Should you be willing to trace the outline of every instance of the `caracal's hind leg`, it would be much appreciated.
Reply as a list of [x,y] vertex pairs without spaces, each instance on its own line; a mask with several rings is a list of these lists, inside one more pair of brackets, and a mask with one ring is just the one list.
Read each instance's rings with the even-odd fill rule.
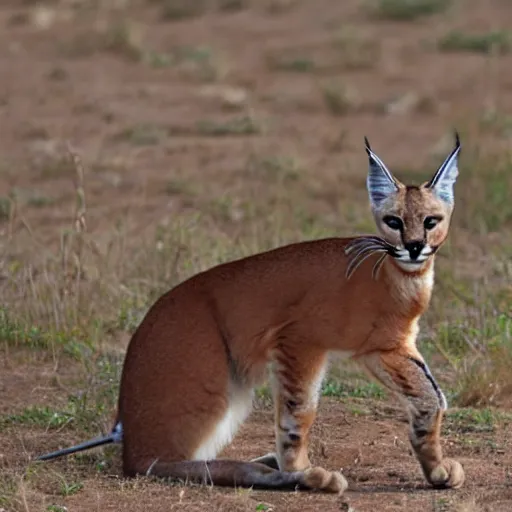
[[443,413],[447,406],[445,397],[433,377],[419,352],[413,349],[378,352],[363,356],[359,360],[377,379],[389,389],[398,394],[405,403],[408,411],[410,422],[410,441],[427,480],[436,488],[457,488],[463,485],[465,476],[461,464],[457,461],[443,457],[440,441],[440,435]]
[[[231,460],[213,460],[223,447],[231,441],[238,427],[250,412],[252,403],[252,390],[234,376],[223,338],[216,325],[206,314],[202,318],[195,304],[194,315],[182,315],[173,324],[172,337],[165,328],[153,329],[153,322],[146,322],[132,345],[124,367],[121,387],[120,408],[123,426],[123,471],[125,476],[148,475],[162,478],[234,487],[251,487],[270,490],[301,489],[337,493],[342,493],[346,486],[343,477],[320,468],[310,468],[304,471],[287,472],[273,469],[263,464]],[[173,348],[159,353],[147,349],[148,344],[158,342],[163,346],[172,338]],[[172,322],[169,313],[162,309],[159,314],[164,315],[165,322]],[[198,353],[206,356],[198,358]]]
[[341,474],[329,472],[322,468],[311,468],[304,471],[292,472],[285,472],[269,468],[264,464],[231,460],[213,460],[207,461],[154,462],[145,474],[150,475],[206,485],[211,485],[272,490],[305,490],[318,491],[341,494],[346,489],[346,482]]
[[303,470],[311,466],[308,455],[309,433],[316,416],[321,384],[324,375],[326,364],[326,352],[315,353],[298,343],[292,347],[291,343],[280,347],[276,352],[273,364],[273,393],[275,413],[276,456],[280,470],[293,471]]

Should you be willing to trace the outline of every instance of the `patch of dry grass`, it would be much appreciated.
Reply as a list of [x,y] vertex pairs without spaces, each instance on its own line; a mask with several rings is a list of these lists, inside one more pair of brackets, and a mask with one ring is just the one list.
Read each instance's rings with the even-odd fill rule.
[[[10,260],[5,266],[6,276],[2,286],[3,297],[10,297],[0,317],[2,337],[12,346],[32,346],[50,350],[56,358],[60,352],[80,357],[100,350],[111,335],[124,330],[132,331],[141,320],[147,308],[159,295],[189,275],[220,262],[271,247],[289,240],[321,236],[321,231],[296,209],[296,230],[285,233],[273,218],[274,233],[270,234],[260,212],[228,197],[212,200],[208,207],[215,222],[235,222],[253,223],[259,235],[255,238],[243,236],[233,243],[229,235],[212,234],[201,218],[184,216],[171,225],[163,226],[134,241],[128,226],[121,226],[100,244],[87,231],[87,208],[84,183],[86,173],[77,156],[72,154],[66,168],[75,172],[75,202],[73,223],[60,234],[60,243],[55,250],[44,249],[37,261]],[[427,320],[434,332],[431,343],[437,353],[441,354],[452,376],[452,394],[459,404],[477,406],[493,404],[512,392],[509,368],[512,361],[511,277],[510,254],[497,252],[484,278],[457,277],[452,259],[439,257],[438,286]],[[458,201],[468,206],[457,211],[452,230],[476,231],[480,237],[501,227],[505,237],[510,236],[507,226],[512,222],[512,211],[504,193],[510,185],[510,164],[503,157],[496,163],[475,160],[466,169],[457,190]],[[267,157],[249,160],[250,177],[276,180],[277,185],[290,191],[289,185],[297,180],[302,172],[299,165],[292,159]],[[213,125],[206,130],[213,135],[227,134],[227,125]],[[199,189],[193,192],[199,203],[205,205]],[[448,255],[457,250],[449,243],[445,251]],[[506,247],[510,238],[505,238],[499,247]],[[238,125],[233,125],[234,133],[238,133]],[[482,165],[487,169],[483,180]]]

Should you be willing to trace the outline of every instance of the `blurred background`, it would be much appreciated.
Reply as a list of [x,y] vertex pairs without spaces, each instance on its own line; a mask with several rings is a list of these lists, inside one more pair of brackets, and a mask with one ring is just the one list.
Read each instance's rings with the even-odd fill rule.
[[[194,273],[218,263],[294,241],[374,232],[365,186],[367,164],[363,136],[400,180],[419,185],[431,176],[453,147],[453,129],[459,130],[463,147],[451,235],[437,260],[436,286],[430,311],[423,320],[420,345],[454,406],[470,408],[472,422],[498,421],[489,410],[510,411],[512,391],[512,263],[512,70],[512,3],[506,0],[189,0],[4,0],[0,9],[0,340],[4,348],[0,405],[5,433],[38,436],[40,449],[45,428],[56,428],[75,441],[86,427],[93,433],[110,425],[122,357],[129,338],[150,304],[164,291]],[[383,391],[342,366],[335,366],[323,394],[345,396],[361,393],[378,399]],[[9,506],[19,506],[19,486],[9,484]],[[19,481],[21,467],[14,465],[7,482]],[[11,456],[19,455],[19,444],[13,443]]]

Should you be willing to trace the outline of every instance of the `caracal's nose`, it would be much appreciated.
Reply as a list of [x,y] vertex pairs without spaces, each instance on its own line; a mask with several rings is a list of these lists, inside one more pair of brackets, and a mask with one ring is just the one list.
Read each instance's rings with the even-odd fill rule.
[[413,241],[404,244],[406,249],[409,253],[411,260],[415,260],[420,256],[421,252],[424,247],[424,243],[421,241]]

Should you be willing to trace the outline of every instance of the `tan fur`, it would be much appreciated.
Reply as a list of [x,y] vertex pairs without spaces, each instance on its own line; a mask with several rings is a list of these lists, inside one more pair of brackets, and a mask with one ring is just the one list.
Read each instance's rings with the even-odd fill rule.
[[395,245],[401,245],[401,241],[396,233],[383,224],[382,219],[385,215],[394,215],[403,219],[405,226],[405,242],[424,238],[423,221],[426,215],[444,217],[437,228],[427,233],[427,243],[433,246],[440,246],[447,237],[451,213],[450,208],[436,197],[433,192],[424,186],[416,187],[399,184],[399,191],[396,197],[388,199],[382,209],[374,213],[378,229],[384,234],[386,239]]
[[[312,488],[341,493],[347,485],[341,474],[311,467],[308,455],[309,432],[315,418],[321,382],[330,352],[340,352],[355,359],[386,387],[398,394],[409,412],[411,428],[410,441],[427,479],[435,487],[459,487],[465,478],[460,463],[442,457],[440,430],[445,401],[416,347],[419,318],[429,305],[434,278],[434,253],[421,264],[405,265],[388,255],[375,278],[371,274],[381,254],[373,254],[347,279],[348,249],[359,238],[334,238],[294,244],[214,267],[185,281],[160,298],[150,310],[133,337],[127,351],[120,389],[118,420],[123,428],[123,466],[125,475],[147,474],[212,483],[270,488]],[[373,213],[382,238],[399,247],[404,241],[422,239],[433,248],[441,245],[448,234],[451,211],[428,187],[407,187],[399,183],[399,190]],[[249,411],[253,387],[263,381],[265,368],[271,362],[274,373],[276,452],[250,462],[193,460],[212,459],[229,442]],[[404,222],[403,240],[382,221],[389,214],[399,216]],[[422,225],[427,215],[443,217],[437,226],[426,232]]]

